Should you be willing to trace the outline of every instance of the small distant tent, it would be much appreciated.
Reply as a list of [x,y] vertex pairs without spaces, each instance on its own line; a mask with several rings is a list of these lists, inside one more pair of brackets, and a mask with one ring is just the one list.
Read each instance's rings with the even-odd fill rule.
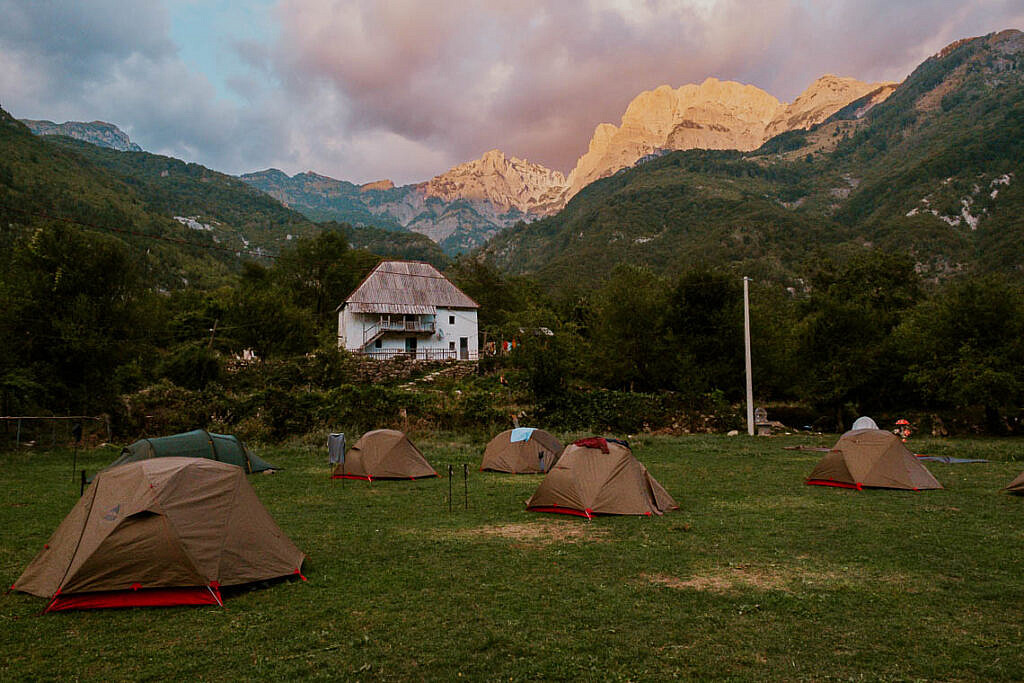
[[863,429],[879,429],[878,425],[871,417],[865,416],[861,416],[856,419],[851,427],[851,431]]
[[400,431],[388,429],[380,429],[366,433],[350,448],[343,461],[335,466],[331,478],[360,479],[370,481],[380,479],[413,479],[439,476],[412,442]]
[[527,502],[527,510],[591,517],[598,514],[637,515],[661,515],[666,511],[678,509],[678,504],[635,457],[626,443],[611,439],[591,438],[578,441],[566,447],[556,464],[547,474],[532,497]]
[[1003,489],[1014,494],[1024,495],[1024,473],[1022,473],[1008,485]]
[[486,445],[480,469],[489,471],[513,473],[543,473],[548,471],[556,462],[563,448],[560,442],[549,433],[541,429],[531,428],[517,428],[501,432]]
[[941,485],[906,447],[899,437],[887,431],[874,429],[862,429],[845,432],[833,447],[819,462],[805,482],[810,485],[821,485],[855,489],[870,488],[883,488],[913,490],[942,489]]
[[11,588],[51,600],[46,611],[114,607],[222,604],[220,587],[246,584],[300,573],[305,556],[277,526],[238,467],[202,458],[166,457],[128,463],[99,472],[87,490]]
[[198,429],[193,431],[162,437],[142,439],[124,448],[120,457],[108,467],[113,467],[130,462],[136,462],[145,459],[167,457],[199,457],[241,466],[247,474],[279,469],[252,453],[233,435],[217,434]]

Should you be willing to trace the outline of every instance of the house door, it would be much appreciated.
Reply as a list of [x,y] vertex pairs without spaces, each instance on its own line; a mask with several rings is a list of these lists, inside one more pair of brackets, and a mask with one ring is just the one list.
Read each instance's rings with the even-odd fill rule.
[[417,337],[407,337],[405,340],[405,350],[407,354],[415,355],[417,350]]
[[466,361],[469,357],[468,348],[468,337],[460,337],[459,346],[459,358]]

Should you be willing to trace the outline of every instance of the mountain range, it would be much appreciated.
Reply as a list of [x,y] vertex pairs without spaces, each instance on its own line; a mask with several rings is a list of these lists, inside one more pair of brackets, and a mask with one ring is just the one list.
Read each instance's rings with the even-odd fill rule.
[[455,167],[429,181],[397,187],[387,179],[359,186],[310,172],[289,176],[276,169],[242,175],[242,179],[315,220],[331,220],[424,233],[449,253],[468,252],[507,227],[558,213],[584,186],[634,164],[671,151],[697,148],[753,150],[775,135],[791,130],[810,128],[856,100],[866,109],[884,100],[897,86],[892,83],[865,83],[852,79],[827,75],[818,79],[790,105],[753,86],[709,78],[699,85],[688,85],[675,89],[665,86],[639,94],[628,106],[619,127],[603,123],[596,128],[588,148],[569,175],[492,150],[478,159]]
[[[619,126],[605,123],[596,127],[586,152],[567,176],[555,170],[492,150],[475,160],[461,164],[425,182],[396,187],[389,179],[359,185],[311,172],[290,176],[276,169],[244,174],[241,179],[315,221],[333,220],[357,226],[421,233],[440,245],[446,253],[453,254],[474,250],[506,227],[558,213],[584,186],[634,164],[671,151],[697,148],[752,150],[779,133],[814,126],[852,102],[866,99],[868,106],[884,101],[897,84],[864,82],[827,75],[815,81],[789,105],[755,86],[714,79],[673,89],[667,85],[638,94],[628,106]],[[61,135],[120,151],[142,151],[120,128],[105,122],[55,124],[48,121],[22,120],[37,135]]]

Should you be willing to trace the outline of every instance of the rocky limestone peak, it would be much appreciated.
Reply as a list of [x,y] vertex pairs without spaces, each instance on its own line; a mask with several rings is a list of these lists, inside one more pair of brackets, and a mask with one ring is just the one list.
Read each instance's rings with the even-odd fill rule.
[[359,188],[360,192],[377,191],[384,191],[394,189],[395,185],[390,179],[383,179],[363,184]]
[[822,122],[848,104],[876,91],[883,93],[882,99],[872,103],[877,104],[895,89],[896,83],[867,83],[851,78],[826,74],[816,80],[775,118],[767,127],[765,140],[787,131],[800,128],[805,129]]
[[27,126],[34,135],[60,135],[73,138],[99,146],[122,151],[143,151],[141,147],[130,140],[129,136],[114,124],[102,121],[83,122],[71,121],[59,124],[45,120],[33,120],[25,119],[20,121]]
[[690,84],[674,89],[666,85],[639,94],[629,104],[618,127],[610,124],[600,124],[596,129],[587,153],[581,157],[570,174],[568,196],[572,196],[589,183],[634,163],[644,156],[665,149],[707,148],[712,149],[754,149],[763,142],[764,129],[782,110],[783,106],[776,98],[755,86],[709,78],[700,84]]
[[568,177],[567,199],[592,182],[633,164],[648,155],[668,150],[695,149],[734,149],[744,151],[754,150],[775,135],[797,128],[808,128],[823,121],[846,105],[887,84],[871,84],[829,74],[818,79],[789,106],[756,86],[710,78],[699,84],[688,84],[675,89],[666,85],[641,93],[630,102],[618,127],[604,122],[596,128],[586,153],[580,158]]
[[551,208],[553,194],[560,197],[566,184],[563,174],[515,157],[508,157],[499,150],[495,149],[487,152],[479,159],[459,165],[421,185],[422,190],[427,197],[436,197],[446,201],[461,199],[489,202],[503,212],[514,209],[527,213],[547,213]]

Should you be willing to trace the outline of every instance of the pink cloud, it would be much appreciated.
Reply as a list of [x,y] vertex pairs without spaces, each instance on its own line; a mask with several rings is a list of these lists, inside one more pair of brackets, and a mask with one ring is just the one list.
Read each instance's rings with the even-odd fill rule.
[[596,123],[617,122],[628,103],[638,92],[665,84],[676,86],[714,76],[758,85],[783,100],[791,100],[818,76],[827,72],[869,80],[901,79],[925,57],[957,37],[1004,28],[1022,14],[1011,2],[864,1],[808,4],[794,0],[768,0],[754,4],[740,0],[666,2],[634,0],[549,3],[541,0],[444,2],[355,0],[346,2],[283,0],[277,8],[282,27],[279,67],[298,96],[312,84],[333,89],[348,103],[342,125],[354,133],[378,129],[446,152],[451,159],[468,160],[493,147],[566,171],[584,151]]

